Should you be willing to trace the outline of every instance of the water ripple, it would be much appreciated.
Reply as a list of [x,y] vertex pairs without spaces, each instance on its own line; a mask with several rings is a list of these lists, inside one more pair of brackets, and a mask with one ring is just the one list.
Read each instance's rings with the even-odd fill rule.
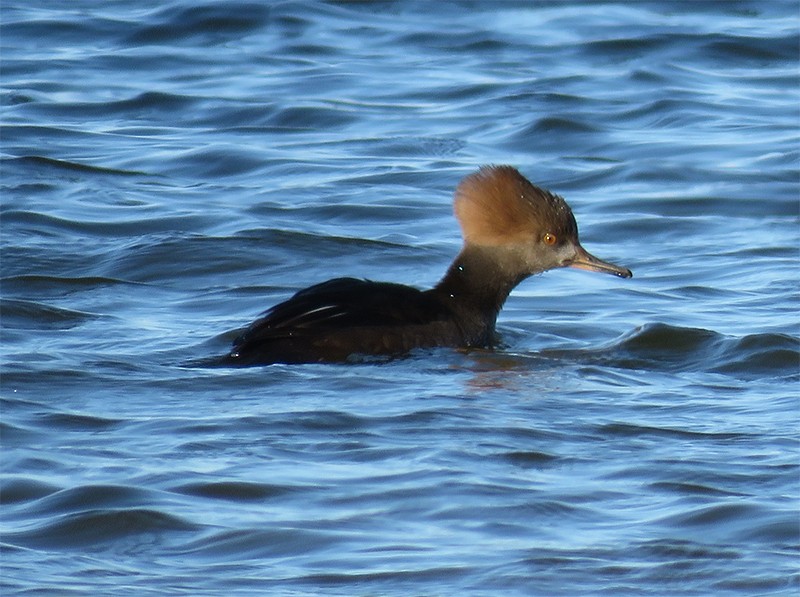
[[[582,352],[581,357],[593,361],[622,368],[679,371],[712,371],[743,377],[783,376],[789,378],[797,375],[800,364],[800,339],[787,334],[775,333],[751,334],[738,339],[703,328],[685,328],[658,323],[643,326],[604,347]],[[561,351],[544,351],[545,355],[566,356],[574,353]]]
[[30,530],[4,534],[4,541],[9,544],[28,548],[61,550],[66,549],[82,549],[117,543],[121,541],[140,541],[146,545],[152,543],[154,536],[178,532],[189,532],[198,530],[198,526],[188,522],[180,517],[166,514],[157,510],[128,508],[123,510],[111,509],[92,510],[62,516]]
[[[5,3],[2,10],[1,317],[0,524],[4,593],[150,594],[525,595],[797,594],[797,516],[799,343],[797,320],[798,25],[796,1],[547,3],[155,1],[103,3],[76,0],[66,3]],[[571,202],[587,249],[635,270],[626,282],[569,270],[549,272],[520,284],[499,316],[504,345],[493,351],[421,351],[407,359],[347,366],[271,366],[244,371],[208,366],[208,358],[227,351],[235,329],[302,287],[345,274],[431,287],[458,251],[462,240],[451,207],[457,181],[483,163],[509,163]]]

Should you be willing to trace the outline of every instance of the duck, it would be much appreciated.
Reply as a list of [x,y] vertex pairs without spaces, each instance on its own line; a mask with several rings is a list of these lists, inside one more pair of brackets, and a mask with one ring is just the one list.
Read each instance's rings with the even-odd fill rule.
[[418,349],[448,348],[461,349],[493,349],[498,343],[496,320],[510,292],[525,279],[548,270],[567,267],[631,278],[631,270],[594,257],[580,245],[574,213],[562,197],[533,184],[511,165],[488,165],[465,177],[455,188],[453,210],[462,230],[463,246],[439,282],[432,288],[424,290],[401,284],[348,277],[335,278],[300,290],[289,299],[270,308],[243,330],[224,359],[226,365],[250,365],[357,362],[373,358],[395,358],[405,356]]

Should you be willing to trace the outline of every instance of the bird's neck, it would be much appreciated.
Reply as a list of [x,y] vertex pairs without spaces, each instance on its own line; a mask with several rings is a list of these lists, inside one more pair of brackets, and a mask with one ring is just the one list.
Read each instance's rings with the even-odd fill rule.
[[466,245],[458,255],[433,291],[456,315],[471,323],[484,328],[478,335],[493,336],[495,323],[499,312],[513,288],[529,274],[520,272],[516,264],[516,257],[512,252],[501,248]]

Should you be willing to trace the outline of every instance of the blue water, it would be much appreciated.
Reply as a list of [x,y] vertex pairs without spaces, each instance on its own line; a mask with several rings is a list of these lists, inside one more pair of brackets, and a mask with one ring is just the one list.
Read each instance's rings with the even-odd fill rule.
[[[800,589],[800,341],[798,286],[800,275],[800,6],[796,1],[682,2],[102,2],[4,1],[0,15],[2,312],[0,583],[1,594],[344,595],[796,595]],[[574,209],[588,251],[634,270],[631,281],[565,269],[527,279],[512,295],[498,320],[504,346],[493,352],[434,351],[383,364],[206,368],[192,363],[226,351],[239,328],[298,289],[341,274],[429,287],[441,276],[462,242],[451,209],[452,190],[463,176],[488,163],[515,165],[533,181],[563,195]]]

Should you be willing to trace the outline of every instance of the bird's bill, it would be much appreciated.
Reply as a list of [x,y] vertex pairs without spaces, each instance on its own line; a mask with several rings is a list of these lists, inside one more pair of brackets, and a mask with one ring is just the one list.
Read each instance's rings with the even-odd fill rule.
[[610,274],[625,278],[632,278],[632,272],[628,269],[602,260],[590,254],[586,250],[579,246],[576,251],[576,255],[567,265],[574,268]]

